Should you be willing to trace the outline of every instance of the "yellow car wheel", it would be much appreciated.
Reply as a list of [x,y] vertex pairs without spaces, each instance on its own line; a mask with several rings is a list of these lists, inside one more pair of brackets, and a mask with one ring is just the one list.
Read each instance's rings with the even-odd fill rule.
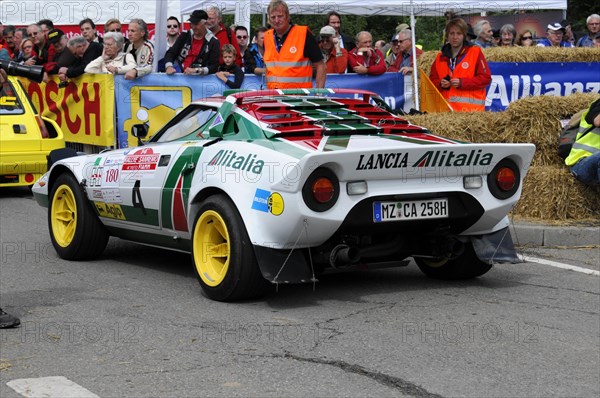
[[252,246],[243,222],[237,210],[231,200],[226,195],[215,195],[206,199],[199,210],[194,225],[192,237],[192,256],[195,273],[204,292],[209,298],[219,301],[231,301],[262,296],[267,290],[269,285],[260,272]]
[[77,211],[75,199],[73,192],[68,185],[61,185],[56,190],[52,198],[51,213],[51,230],[55,239],[57,244],[63,248],[67,247],[72,243],[76,228],[77,220]]
[[194,260],[198,269],[197,270],[199,276],[206,285],[213,287],[220,285],[224,280],[228,270],[230,261],[231,254],[230,239],[226,224],[220,214],[212,210],[208,210],[201,214],[193,234],[198,238],[194,240],[194,251],[195,255]]
[[493,265],[482,261],[477,257],[471,242],[465,243],[464,250],[460,255],[454,258],[445,257],[437,260],[433,259],[416,258],[415,261],[422,272],[431,278],[447,280],[471,279],[482,275],[489,271]]
[[51,239],[54,247],[60,257],[69,260],[77,260],[96,257],[102,253],[108,241],[109,234],[93,211],[90,204],[84,194],[83,190],[72,175],[68,173],[62,173],[55,181],[52,186],[49,203],[48,221]]

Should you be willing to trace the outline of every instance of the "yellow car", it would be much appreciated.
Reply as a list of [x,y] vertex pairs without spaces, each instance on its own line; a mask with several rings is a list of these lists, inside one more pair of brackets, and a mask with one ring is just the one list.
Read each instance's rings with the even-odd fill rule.
[[0,187],[21,186],[32,186],[47,170],[47,158],[50,151],[65,147],[64,137],[60,128],[55,122],[40,115],[20,83],[15,77],[9,76],[7,81],[0,86]]

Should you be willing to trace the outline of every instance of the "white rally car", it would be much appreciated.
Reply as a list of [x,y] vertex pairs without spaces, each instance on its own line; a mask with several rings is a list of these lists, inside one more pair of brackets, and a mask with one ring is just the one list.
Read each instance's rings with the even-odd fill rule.
[[[101,254],[110,235],[132,241],[191,253],[195,271],[206,296],[223,302],[262,295],[272,284],[309,282],[328,269],[357,265],[374,268],[384,265],[405,265],[411,256],[423,272],[432,277],[446,279],[473,278],[486,273],[496,262],[519,262],[508,232],[508,214],[520,196],[522,183],[536,148],[531,144],[471,144],[437,136],[391,113],[377,94],[363,91],[317,89],[237,92],[193,102],[140,147],[114,150],[92,155],[65,158],[54,163],[32,189],[38,202],[47,208],[51,241],[60,257],[71,260],[92,258]],[[135,125],[131,132],[141,140],[148,132],[147,126]]]

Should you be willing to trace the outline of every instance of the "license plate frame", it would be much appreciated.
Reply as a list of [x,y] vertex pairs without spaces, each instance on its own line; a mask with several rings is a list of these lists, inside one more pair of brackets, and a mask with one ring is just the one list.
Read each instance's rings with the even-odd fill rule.
[[435,198],[433,199],[398,201],[377,201],[373,203],[373,221],[376,223],[384,222],[403,221],[421,220],[449,218],[449,207],[448,198]]

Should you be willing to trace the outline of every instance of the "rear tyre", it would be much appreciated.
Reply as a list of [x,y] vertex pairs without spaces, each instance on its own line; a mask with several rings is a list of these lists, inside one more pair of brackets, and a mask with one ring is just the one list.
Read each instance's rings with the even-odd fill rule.
[[192,239],[192,256],[195,273],[204,292],[209,298],[219,301],[232,301],[263,296],[267,292],[270,285],[263,277],[258,266],[253,248],[242,220],[237,210],[229,198],[224,195],[215,195],[205,200],[199,211],[194,224]]
[[52,187],[49,202],[48,221],[51,240],[55,249],[60,257],[67,260],[78,260],[94,258],[99,256],[105,248],[110,236],[94,212],[89,202],[75,179],[71,174],[63,173],[56,180]]
[[465,244],[463,253],[459,256],[453,259],[432,259],[416,258],[415,260],[418,266],[423,273],[432,278],[446,280],[457,280],[474,278],[482,275],[486,273],[491,269],[493,265],[482,261],[477,257],[472,244],[469,242]]

